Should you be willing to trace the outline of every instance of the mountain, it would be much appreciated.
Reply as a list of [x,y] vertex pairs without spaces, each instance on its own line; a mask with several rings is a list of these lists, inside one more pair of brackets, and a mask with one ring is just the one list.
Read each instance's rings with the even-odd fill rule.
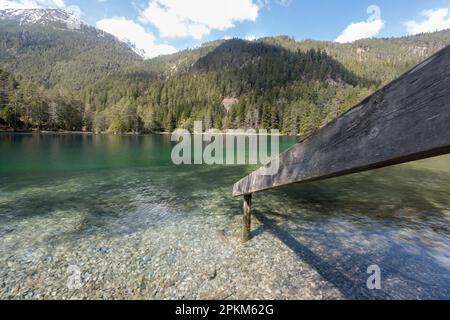
[[20,26],[40,25],[57,28],[79,30],[83,28],[88,28],[89,26],[75,16],[63,10],[55,9],[6,9],[4,10],[0,10],[0,19],[5,20],[9,20],[13,23],[18,22]]
[[397,38],[367,39],[359,40],[353,43],[345,44],[341,44],[333,42],[308,40],[302,41],[296,41],[286,36],[265,38],[258,40],[265,43],[283,47],[291,51],[306,50],[313,48],[324,50],[347,68],[362,77],[384,83],[388,82],[399,76],[413,66],[443,48],[450,44],[450,30]]
[[[18,81],[15,88],[3,86],[9,94],[2,93],[3,108],[3,126],[12,119],[24,126],[71,130],[83,126],[88,130],[122,132],[170,131],[177,127],[192,128],[194,120],[203,120],[205,128],[276,128],[285,133],[307,136],[419,62],[450,43],[450,30],[410,37],[383,39],[367,39],[348,44],[312,40],[298,41],[285,36],[263,38],[255,41],[248,41],[237,39],[212,41],[196,48],[144,61],[129,45],[104,32],[89,26],[62,10],[0,10],[0,67]],[[33,115],[24,101],[41,101]],[[19,111],[11,118],[12,105]],[[47,116],[40,113],[43,109]]]
[[47,88],[78,90],[103,78],[110,75],[120,69],[141,63],[142,59],[125,44],[121,42],[111,35],[87,25],[74,16],[62,10],[52,9],[33,9],[31,10],[0,10],[0,65],[13,72],[16,76],[21,77],[34,81]]

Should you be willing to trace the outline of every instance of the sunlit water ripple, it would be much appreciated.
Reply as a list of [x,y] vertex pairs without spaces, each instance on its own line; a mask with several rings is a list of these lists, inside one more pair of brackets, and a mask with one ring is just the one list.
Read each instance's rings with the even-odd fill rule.
[[[248,166],[173,166],[170,161],[171,144],[169,136],[161,136],[14,135],[0,134],[0,298],[111,298],[164,299],[196,298],[237,299],[259,298],[298,299],[403,299],[450,299],[450,157],[443,157],[325,181],[290,187],[254,195],[255,218],[252,242],[241,244],[239,238],[242,224],[241,199],[231,198],[231,185],[255,168]],[[371,291],[366,288],[367,267],[378,264],[382,272],[382,290]],[[70,266],[76,266],[81,271],[81,287],[74,289],[67,286],[71,276]],[[296,142],[296,138],[283,138],[283,149]]]

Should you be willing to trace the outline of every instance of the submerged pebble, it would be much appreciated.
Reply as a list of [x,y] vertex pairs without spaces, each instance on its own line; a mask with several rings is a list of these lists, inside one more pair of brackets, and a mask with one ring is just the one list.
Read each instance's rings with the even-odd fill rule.
[[[110,144],[86,145],[74,164],[59,162],[51,167],[44,158],[38,171],[0,179],[0,299],[418,299],[450,299],[450,188],[450,167],[435,173],[432,165],[413,164],[254,195],[252,240],[244,245],[240,239],[242,228],[242,200],[231,198],[231,185],[253,169],[245,167],[176,167],[166,161],[170,155],[170,142],[161,142],[159,137],[136,138],[140,145],[148,145],[152,152],[140,154],[133,148],[131,152],[120,138],[96,137],[91,139],[113,139]],[[367,288],[367,268],[372,265],[380,265],[383,289],[374,291]],[[52,140],[49,148],[61,157],[71,152]],[[134,156],[123,165],[119,160],[130,154]],[[94,155],[102,160],[90,160]]]

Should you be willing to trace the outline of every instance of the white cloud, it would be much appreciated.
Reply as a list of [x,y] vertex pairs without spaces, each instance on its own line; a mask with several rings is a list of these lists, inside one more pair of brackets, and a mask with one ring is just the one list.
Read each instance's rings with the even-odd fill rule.
[[353,42],[360,39],[371,38],[379,34],[379,33],[384,26],[384,22],[381,20],[376,20],[369,22],[365,22],[353,23],[348,26],[343,32],[335,41],[341,43],[346,43]]
[[161,55],[174,53],[177,51],[173,46],[162,44],[155,44],[155,38],[153,34],[146,31],[142,26],[131,20],[129,20],[123,17],[115,17],[113,18],[100,20],[96,23],[96,27],[115,36],[122,41],[127,42],[134,46],[137,52],[142,54],[146,58],[152,58]]
[[269,11],[271,11],[271,4],[274,3],[281,6],[287,7],[291,5],[292,1],[293,0],[256,0],[260,8],[265,8]]
[[184,0],[150,0],[147,7],[140,13],[140,21],[144,23],[149,23],[155,26],[160,32],[160,36],[165,38],[176,37],[192,37],[196,39],[200,39],[204,36],[209,34],[212,30],[225,30],[235,27],[235,22],[250,21],[256,21],[260,6],[252,0],[192,0],[188,1]]
[[341,34],[335,41],[341,43],[348,43],[353,42],[360,39],[370,38],[374,37],[379,34],[381,30],[385,24],[381,17],[381,9],[377,6],[373,5],[368,7],[367,13],[372,15],[364,22],[351,23]]
[[[125,18],[112,18],[110,19],[105,19],[97,22],[97,27],[108,33],[112,34],[121,40],[130,44],[136,49],[136,51],[146,58],[151,58],[160,55],[173,53],[177,51],[175,48],[169,45],[161,44],[155,44],[155,38],[153,34],[149,33],[140,25],[132,21]],[[24,9],[47,8],[55,8],[64,9],[70,12],[79,18],[82,13],[79,7],[75,5],[71,5],[67,6],[63,0],[0,0],[0,9]],[[104,2],[107,0],[96,0],[100,2]]]
[[425,33],[438,31],[450,28],[450,21],[449,8],[442,8],[438,9],[425,10],[421,12],[421,16],[425,17],[425,19],[419,22],[413,20],[405,22],[408,34],[412,35],[421,33]]
[[80,19],[81,19],[82,12],[80,8],[76,5],[71,5],[65,8],[65,10],[69,12],[73,15]]
[[0,9],[24,9],[47,8],[56,8],[65,9],[66,7],[64,0],[0,0]]

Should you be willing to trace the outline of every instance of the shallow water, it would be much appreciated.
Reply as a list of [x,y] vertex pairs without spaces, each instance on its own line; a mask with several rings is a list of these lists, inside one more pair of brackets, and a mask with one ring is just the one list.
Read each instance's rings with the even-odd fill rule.
[[[241,220],[241,199],[231,198],[231,185],[255,168],[251,166],[174,166],[169,159],[173,144],[168,136],[20,135],[1,134],[0,142],[0,298],[30,299],[35,298],[104,298],[173,299],[188,298],[247,299],[251,298],[272,299],[402,299],[450,299],[450,157],[441,157],[325,181],[283,188],[254,196],[255,221],[251,242],[240,244]],[[382,275],[382,290],[367,290],[367,267],[378,264]],[[296,142],[295,138],[283,137],[283,149]]]

